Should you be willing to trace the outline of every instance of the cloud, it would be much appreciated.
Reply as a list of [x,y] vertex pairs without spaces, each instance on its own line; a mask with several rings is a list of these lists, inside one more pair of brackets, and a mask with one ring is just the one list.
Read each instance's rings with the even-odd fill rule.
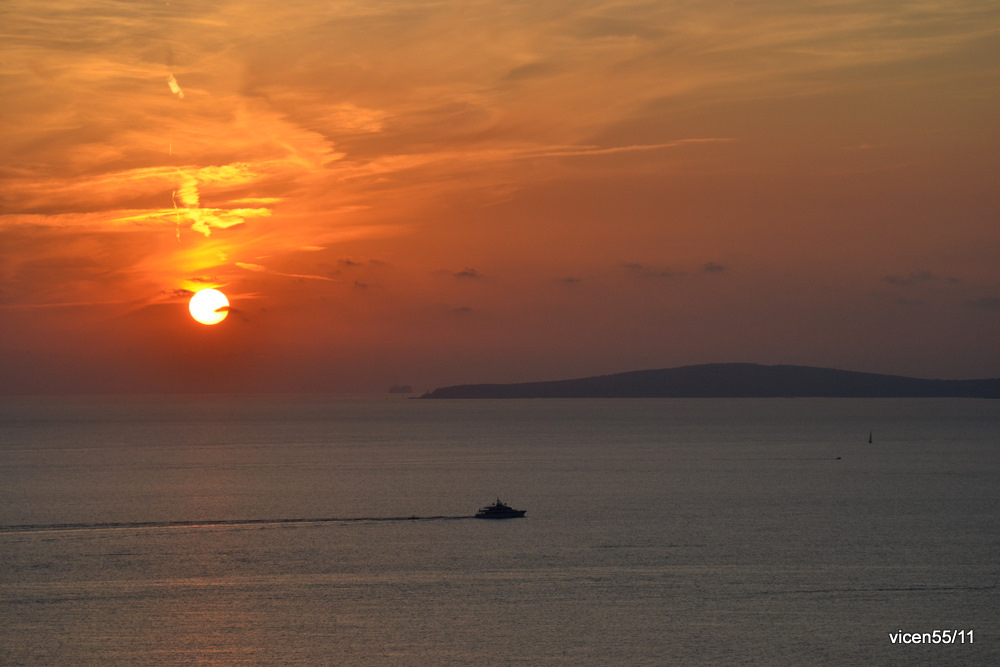
[[258,264],[243,262],[235,262],[236,266],[250,271],[259,272],[267,272],[268,270],[265,266]]
[[472,268],[466,268],[464,270],[452,273],[453,276],[460,279],[478,279],[483,278],[483,275],[479,273],[476,269]]
[[926,270],[913,272],[908,276],[903,277],[899,276],[887,276],[883,278],[883,281],[891,285],[900,287],[911,288],[931,283],[940,282],[947,282],[953,284],[961,282],[959,279],[952,277],[940,276]]
[[361,108],[351,103],[343,103],[331,107],[326,114],[325,120],[333,125],[339,133],[376,133],[381,132],[388,113],[382,110]]
[[[246,198],[233,199],[228,203],[239,205],[264,205],[275,204],[281,202],[283,198],[275,197],[244,197]],[[322,247],[318,247],[317,249],[322,249]]]
[[[337,260],[336,264],[346,270],[357,271],[365,269],[372,269],[377,270],[386,268],[388,263],[378,259],[357,259],[349,257],[342,257]],[[337,269],[337,273],[341,272]]]
[[168,86],[171,92],[176,95],[181,99],[185,98],[184,97],[184,93],[173,74],[168,74],[167,81]]
[[736,139],[720,137],[710,137],[679,140],[667,142],[648,144],[603,147],[597,146],[555,146],[521,151],[512,153],[512,158],[525,159],[544,157],[581,157],[652,151],[695,145],[706,144],[731,143]]
[[235,266],[249,271],[284,277],[303,279],[326,281],[334,282],[336,279],[332,277],[313,274],[306,274],[292,273],[273,270],[260,264],[243,262],[234,262]]
[[669,268],[654,268],[638,263],[631,262],[622,265],[625,270],[632,275],[645,279],[652,278],[673,278],[683,274]]
[[174,193],[175,199],[175,208],[176,206],[176,200],[180,200],[181,205],[188,208],[199,208],[198,180],[192,175],[188,173],[181,174],[180,183]]
[[1000,297],[994,296],[988,296],[976,299],[966,300],[963,305],[971,308],[979,310],[996,311],[1000,311]]
[[708,262],[704,264],[703,269],[705,272],[712,273],[717,273],[726,271],[728,267],[714,262]]
[[524,79],[530,79],[547,76],[555,73],[557,69],[552,63],[540,62],[530,62],[511,69],[503,78],[509,81],[514,81]]

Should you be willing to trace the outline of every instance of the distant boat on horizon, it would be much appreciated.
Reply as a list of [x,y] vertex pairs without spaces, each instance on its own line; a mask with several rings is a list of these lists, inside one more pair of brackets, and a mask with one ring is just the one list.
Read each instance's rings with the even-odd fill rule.
[[872,433],[870,430],[868,441],[869,444],[872,444],[873,440],[872,439]]

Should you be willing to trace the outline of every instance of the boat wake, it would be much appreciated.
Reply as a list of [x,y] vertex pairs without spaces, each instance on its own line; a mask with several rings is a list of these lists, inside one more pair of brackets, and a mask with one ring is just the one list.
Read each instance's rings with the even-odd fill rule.
[[117,522],[37,524],[0,525],[0,533],[60,531],[114,530],[129,529],[169,528],[203,528],[223,526],[236,526],[341,523],[392,522],[436,521],[470,519],[475,517],[469,516],[440,516],[362,517],[294,518],[274,519],[239,519]]

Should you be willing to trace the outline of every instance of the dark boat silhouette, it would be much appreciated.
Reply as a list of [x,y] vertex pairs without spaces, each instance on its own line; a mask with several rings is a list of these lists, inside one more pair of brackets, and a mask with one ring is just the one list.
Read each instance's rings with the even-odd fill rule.
[[498,497],[495,503],[482,508],[476,513],[475,518],[486,519],[506,519],[523,517],[527,510],[516,510],[503,503],[502,503]]

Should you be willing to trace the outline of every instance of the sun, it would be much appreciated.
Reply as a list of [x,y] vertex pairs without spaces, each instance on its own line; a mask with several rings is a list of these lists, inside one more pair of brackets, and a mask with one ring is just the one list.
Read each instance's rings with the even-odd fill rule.
[[215,289],[203,289],[194,294],[189,303],[189,309],[192,316],[196,321],[206,325],[213,325],[222,321],[228,316],[229,302],[227,298],[222,292]]

